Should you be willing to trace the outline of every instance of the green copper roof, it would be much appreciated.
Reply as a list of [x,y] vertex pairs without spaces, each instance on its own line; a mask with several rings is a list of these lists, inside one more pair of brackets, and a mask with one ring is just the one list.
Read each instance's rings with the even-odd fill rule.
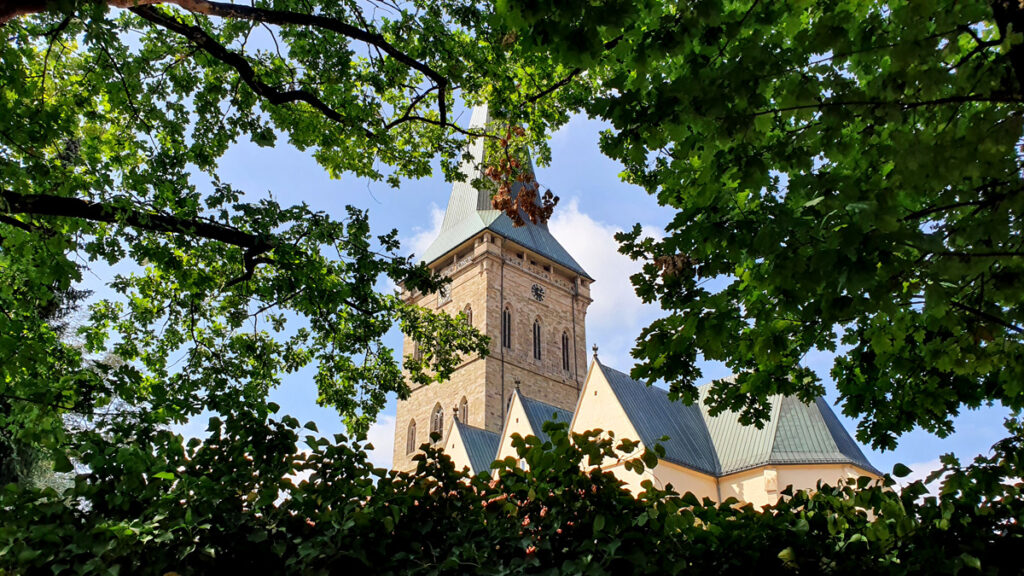
[[775,395],[769,398],[772,418],[760,429],[740,424],[737,413],[727,412],[711,417],[704,402],[711,385],[705,385],[700,388],[700,406],[721,461],[721,474],[725,475],[765,465],[806,464],[850,464],[875,474],[882,474],[870,464],[859,447],[842,425],[827,402],[821,397],[807,405],[794,397]]
[[548,421],[569,423],[572,419],[572,412],[529,398],[519,393],[520,400],[534,434],[543,442],[550,440],[549,435],[543,431],[543,423]]
[[[475,189],[470,182],[483,178],[484,156],[484,139],[478,138],[470,141],[468,150],[472,159],[463,163],[461,170],[467,176],[464,180],[454,183],[446,212],[438,236],[421,257],[424,262],[431,263],[443,257],[463,243],[484,230],[488,230],[585,277],[591,278],[551,234],[546,223],[534,224],[527,219],[525,226],[515,227],[511,219],[503,212],[492,209],[489,191]],[[470,129],[485,127],[491,120],[486,104],[474,108],[470,123]],[[513,197],[518,194],[520,184],[512,188]]]
[[498,434],[462,423],[456,419],[455,424],[462,439],[469,458],[471,471],[474,475],[484,471],[490,470],[491,466],[497,455],[500,440]]
[[820,397],[810,404],[805,404],[794,397],[770,396],[771,418],[761,429],[742,425],[734,412],[727,412],[711,417],[704,402],[711,385],[700,386],[699,403],[691,406],[669,400],[666,391],[637,382],[627,375],[597,363],[605,376],[643,443],[649,447],[659,442],[666,450],[665,460],[715,476],[722,476],[766,465],[805,464],[851,464],[871,473],[880,474],[867,460],[860,448],[842,425],[826,401]]

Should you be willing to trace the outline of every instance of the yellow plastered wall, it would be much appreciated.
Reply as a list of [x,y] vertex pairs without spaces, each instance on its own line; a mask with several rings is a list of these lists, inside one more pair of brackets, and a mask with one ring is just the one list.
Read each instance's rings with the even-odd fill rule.
[[863,476],[878,477],[854,466],[833,464],[829,465],[809,465],[790,465],[766,466],[722,477],[719,481],[722,500],[733,497],[743,502],[748,502],[757,507],[775,504],[778,500],[780,491],[790,485],[796,489],[813,490],[819,482],[835,486],[841,480],[856,478]]
[[654,478],[653,484],[656,488],[663,489],[670,485],[678,494],[692,493],[700,499],[708,498],[718,502],[716,478],[664,460],[659,460],[658,464],[652,471]]
[[457,426],[453,422],[451,426],[451,430],[444,445],[444,452],[451,458],[456,469],[471,469],[471,462],[462,437]]
[[531,425],[521,402],[519,394],[513,394],[511,404],[509,408],[507,421],[503,429],[498,451],[497,460],[502,460],[509,456],[518,459],[518,455],[516,450],[512,445],[512,436],[517,433],[524,437],[536,434]]
[[[573,434],[599,429],[606,431],[604,437],[608,435],[607,431],[613,431],[615,440],[627,439],[639,441],[639,435],[625,413],[600,369],[592,363],[583,387],[570,429]],[[642,491],[641,484],[645,479],[656,481],[649,471],[639,475],[624,468],[621,463],[604,462],[601,467],[613,473],[634,493]],[[623,457],[637,456],[643,453],[644,448],[641,442],[634,454]]]

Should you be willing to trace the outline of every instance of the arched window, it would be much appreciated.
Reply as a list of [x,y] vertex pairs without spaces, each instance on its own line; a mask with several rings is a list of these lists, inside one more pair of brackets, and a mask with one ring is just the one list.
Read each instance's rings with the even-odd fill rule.
[[440,435],[443,434],[443,430],[444,418],[443,409],[440,404],[436,404],[431,417],[430,429],[431,435],[436,434]]
[[422,349],[417,341],[413,340],[412,344],[413,352],[412,356],[415,361],[422,361]]
[[461,422],[466,423],[468,422],[468,401],[466,397],[463,397],[460,402],[459,406],[458,417]]
[[408,427],[407,438],[406,450],[407,454],[414,452],[416,449],[416,425],[414,420],[411,420]]
[[563,332],[562,337],[562,366],[563,370],[568,371],[570,370],[570,360],[569,337],[567,332]]
[[541,328],[540,324],[539,319],[535,321],[533,328],[533,356],[535,360],[541,360]]
[[512,349],[512,314],[510,308],[506,307],[503,312],[502,319],[502,346],[507,349]]
[[473,323],[472,309],[470,305],[467,304],[463,311],[465,316],[465,321],[466,325],[472,327]]

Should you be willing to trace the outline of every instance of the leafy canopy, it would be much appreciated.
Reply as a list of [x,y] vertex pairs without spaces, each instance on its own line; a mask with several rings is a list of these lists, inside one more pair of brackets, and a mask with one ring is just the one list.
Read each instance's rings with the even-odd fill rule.
[[695,402],[699,358],[724,362],[739,378],[716,382],[709,401],[714,411],[739,410],[746,422],[761,422],[768,416],[765,398],[774,393],[795,394],[806,400],[823,393],[823,385],[803,361],[813,349],[837,353],[832,371],[846,414],[861,418],[858,438],[891,449],[899,435],[918,425],[941,436],[950,433],[954,414],[995,401],[1018,411],[1024,404],[1024,248],[1021,142],[1024,95],[1024,9],[1015,1],[779,2],[704,0],[693,2],[555,2],[499,3],[506,23],[526,49],[549,55],[573,70],[567,81],[584,78],[594,90],[577,105],[613,125],[602,137],[602,151],[625,164],[624,176],[677,211],[661,240],[643,238],[639,228],[620,235],[622,251],[645,264],[633,281],[641,298],[658,303],[667,313],[644,330],[633,352],[640,361],[632,376],[669,382],[675,395]]
[[[0,10],[0,220],[0,423],[8,440],[57,447],[63,435],[62,413],[75,412],[99,416],[114,399],[145,407],[144,419],[178,422],[202,411],[266,410],[265,395],[286,374],[314,364],[320,403],[336,407],[356,434],[367,429],[390,392],[409,393],[400,364],[380,339],[394,324],[417,337],[428,354],[406,365],[418,383],[446,378],[462,355],[487,353],[487,339],[455,319],[406,306],[396,295],[377,292],[385,279],[418,290],[435,291],[444,281],[400,254],[396,232],[372,236],[365,211],[350,207],[344,214],[323,214],[287,201],[290,190],[277,190],[272,198],[235,188],[218,174],[218,161],[233,143],[244,140],[271,147],[280,139],[309,152],[330,175],[352,174],[392,182],[427,175],[439,155],[448,171],[459,163],[468,133],[456,125],[452,110],[457,97],[473,102],[490,99],[498,110],[533,97],[531,139],[566,117],[542,99],[545,79],[559,75],[559,68],[541,59],[529,64],[489,28],[486,7],[432,1],[396,6],[389,3],[271,1],[242,5],[203,1],[6,3]],[[90,305],[74,345],[62,337],[45,311],[66,303],[63,295],[84,280],[94,262],[115,272],[105,297]]]

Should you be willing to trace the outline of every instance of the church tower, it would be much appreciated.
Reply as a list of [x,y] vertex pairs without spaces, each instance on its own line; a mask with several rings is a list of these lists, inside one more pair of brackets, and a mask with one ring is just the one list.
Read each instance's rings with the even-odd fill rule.
[[[518,389],[527,396],[571,412],[575,408],[587,367],[585,317],[590,301],[591,278],[551,234],[546,223],[516,226],[504,212],[492,209],[489,191],[474,189],[470,182],[481,180],[486,163],[482,138],[469,143],[470,159],[461,168],[467,179],[454,184],[439,235],[421,257],[431,268],[451,278],[451,286],[445,293],[429,295],[407,291],[401,295],[406,302],[454,315],[464,311],[474,327],[492,339],[489,356],[466,358],[448,381],[421,387],[413,383],[410,397],[397,403],[393,469],[412,470],[412,458],[433,431],[446,436],[457,419],[458,423],[491,435],[500,433],[513,392]],[[473,109],[470,128],[483,128],[491,121],[486,104]],[[415,355],[415,343],[406,335],[402,355]]]

